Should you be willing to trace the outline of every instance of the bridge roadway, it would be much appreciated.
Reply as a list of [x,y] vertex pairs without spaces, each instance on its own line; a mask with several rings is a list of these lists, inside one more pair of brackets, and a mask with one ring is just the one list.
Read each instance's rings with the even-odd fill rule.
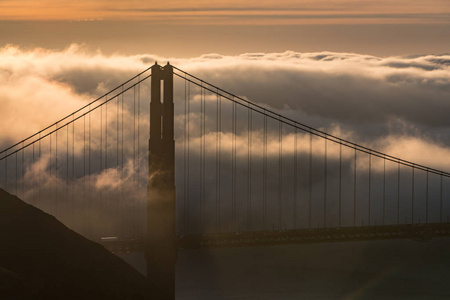
[[[259,231],[231,233],[192,234],[179,236],[178,242],[179,248],[184,249],[230,247],[262,246],[288,244],[303,243],[333,242],[350,241],[375,240],[400,239],[415,239],[419,241],[426,241],[430,240],[434,237],[439,237],[450,236],[450,223],[431,223],[427,224],[415,224],[353,227],[329,228],[303,229],[296,229],[277,231]],[[144,238],[109,238],[100,240],[101,244],[110,251],[115,253],[132,252],[144,252]]]

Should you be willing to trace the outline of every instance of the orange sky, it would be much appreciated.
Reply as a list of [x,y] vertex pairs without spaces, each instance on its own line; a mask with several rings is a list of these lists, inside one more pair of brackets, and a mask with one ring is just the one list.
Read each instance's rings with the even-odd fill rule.
[[214,0],[210,1],[197,0],[185,1],[99,0],[95,1],[83,0],[74,1],[64,0],[2,0],[0,4],[0,20],[147,20],[168,23],[223,24],[253,24],[262,25],[285,24],[357,24],[436,23],[450,23],[450,0],[399,0],[395,1],[371,0],[350,0],[340,1],[322,0],[316,1],[306,0],[294,1],[290,0],[240,1],[233,0],[225,1]]
[[106,53],[147,53],[183,57],[195,56],[207,53],[236,54],[251,52],[280,52],[291,50],[303,52],[324,51],[351,52],[383,56],[396,55],[411,55],[427,53],[447,53],[450,46],[448,35],[450,31],[450,0],[296,0],[166,0],[77,0],[0,0],[0,46],[11,44],[27,48],[39,47],[62,50],[74,43],[86,45],[95,51],[100,50]]

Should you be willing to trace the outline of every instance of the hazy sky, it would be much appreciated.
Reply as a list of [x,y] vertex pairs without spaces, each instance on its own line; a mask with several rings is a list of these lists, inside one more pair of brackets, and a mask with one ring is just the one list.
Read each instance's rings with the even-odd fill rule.
[[291,1],[287,0],[249,1],[125,1],[117,0],[109,1],[25,0],[19,1],[1,0],[0,5],[0,44],[10,43],[26,47],[39,47],[62,49],[73,43],[84,43],[95,50],[100,49],[105,53],[154,53],[167,56],[189,57],[213,52],[223,54],[239,54],[247,52],[324,51],[352,52],[385,56],[393,55],[430,54],[446,53],[450,47],[448,36],[450,29],[450,0],[421,1],[417,0],[382,1],[368,0],[326,1]]
[[61,0],[57,1],[47,0],[7,0],[1,2],[2,11],[0,15],[3,19],[27,20],[84,20],[93,19],[122,20],[139,19],[156,21],[161,20],[165,23],[175,22],[209,24],[213,23],[236,24],[236,19],[238,23],[249,24],[269,24],[316,23],[320,24],[367,23],[448,23],[449,2],[445,0],[432,0],[428,1],[412,0],[385,1],[373,0],[346,0],[342,1],[322,0],[282,0],[248,1],[230,0],[226,1],[210,0],[177,1],[107,0],[98,1],[85,0],[77,1]]
[[[417,159],[438,167],[450,144],[450,126],[446,113],[449,109],[450,83],[449,55],[450,43],[450,1],[441,0],[423,1],[413,0],[389,1],[166,1],[4,1],[0,2],[0,65],[2,116],[0,123],[13,124],[22,135],[29,134],[86,102],[158,60],[163,63],[169,60],[180,67],[255,102],[267,104],[305,123],[322,128],[395,155],[409,154],[408,159]],[[431,158],[423,155],[415,148],[441,153]],[[3,143],[12,142],[15,134],[2,132]],[[47,107],[47,116],[34,114],[39,107]],[[19,112],[24,107],[22,114],[31,123],[23,125]],[[405,143],[394,145],[400,138]],[[24,104],[32,98],[32,105]]]

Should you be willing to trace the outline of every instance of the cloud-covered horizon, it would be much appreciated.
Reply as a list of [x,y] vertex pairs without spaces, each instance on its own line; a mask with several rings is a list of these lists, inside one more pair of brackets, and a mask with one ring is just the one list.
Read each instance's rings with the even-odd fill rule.
[[[409,161],[445,171],[450,171],[450,120],[446,116],[450,108],[450,55],[420,55],[408,57],[379,57],[354,53],[318,52],[249,53],[233,56],[212,53],[190,58],[163,57],[150,54],[123,55],[119,54],[108,55],[90,51],[79,45],[72,45],[61,51],[38,48],[26,49],[11,45],[0,48],[0,128],[0,149],[4,148],[32,134],[85,105],[158,61],[163,66],[168,60],[173,65],[230,92],[299,122],[353,142]],[[104,201],[117,198],[116,190],[121,186],[132,192],[136,184],[145,189],[147,177],[146,160],[148,132],[148,85],[142,85],[139,91],[141,105],[140,118],[136,119],[136,90],[127,92],[124,109],[118,105],[121,99],[116,99],[102,110],[94,112],[91,120],[80,120],[77,125],[61,131],[58,142],[60,159],[56,163],[55,145],[57,137],[51,137],[41,144],[43,155],[36,159],[30,148],[24,158],[31,163],[24,171],[14,171],[13,156],[7,165],[12,173],[30,180],[28,195],[33,198],[49,195],[51,209],[57,191],[62,195],[85,194],[87,181],[91,190]],[[190,158],[191,170],[190,189],[192,218],[198,218],[200,186],[200,151],[202,140],[206,143],[205,161],[206,183],[212,187],[205,199],[213,209],[217,138],[221,139],[223,199],[231,199],[231,172],[233,145],[236,145],[237,175],[246,177],[248,170],[249,141],[246,120],[239,111],[236,131],[231,130],[231,103],[222,99],[222,132],[216,133],[216,97],[207,93],[203,95],[192,85],[190,91]],[[298,186],[303,206],[308,184],[309,133],[296,133],[290,126],[283,125],[282,169],[285,174],[283,186],[270,176],[268,192],[274,200],[281,186],[288,210],[294,199],[293,177],[295,167],[299,168]],[[360,152],[355,165],[353,149],[344,149],[340,158],[339,145],[328,142],[327,154],[329,190],[336,190],[341,158],[344,184],[343,196],[347,213],[351,212],[349,199],[353,199],[353,173],[357,168],[359,197],[367,202],[368,186],[368,155]],[[255,112],[253,116],[252,141],[252,168],[255,178],[252,187],[255,199],[261,199],[262,172],[264,159],[262,117]],[[372,156],[372,195],[379,207],[384,173],[389,183],[388,194],[396,190],[398,165]],[[313,137],[313,168],[311,177],[313,200],[319,217],[322,211],[319,204],[323,202],[324,141]],[[175,131],[178,163],[183,161],[185,118],[185,83],[175,75]],[[279,172],[280,152],[277,120],[271,120],[268,128],[267,159],[273,173]],[[411,168],[401,167],[402,195],[408,197]],[[203,140],[199,129],[202,98],[207,112],[204,122],[212,127],[205,130]],[[437,194],[438,176],[430,175],[431,196]],[[183,172],[177,172],[177,193],[183,194]],[[87,148],[85,126],[92,126],[92,140]],[[243,191],[247,187],[246,178],[237,181],[237,189]],[[416,181],[424,182],[426,173],[417,171]],[[425,184],[419,185],[415,192],[423,198]],[[140,197],[137,206],[145,207],[145,197]],[[402,208],[402,215],[409,216],[408,205]],[[136,163],[140,168],[135,175],[130,171]],[[330,196],[330,205],[335,205],[338,198]],[[43,185],[36,190],[36,175]],[[298,155],[299,165],[294,167],[294,155]],[[178,204],[181,211],[184,198],[180,197]],[[10,183],[10,187],[20,190],[20,186]],[[136,145],[135,133],[141,138]],[[118,117],[124,115],[125,124]],[[90,154],[86,161],[86,148]],[[56,168],[61,176],[55,176]]]
[[[446,162],[438,161],[434,155],[415,151],[420,149],[445,153],[450,145],[450,120],[447,116],[450,106],[450,55],[420,55],[412,57],[378,57],[353,53],[337,53],[331,52],[301,53],[290,51],[282,53],[247,53],[235,56],[208,54],[187,59],[181,58],[169,58],[148,54],[131,55],[104,55],[100,52],[91,53],[79,45],[73,45],[62,51],[54,51],[40,48],[27,51],[16,46],[8,45],[0,49],[0,88],[2,92],[0,122],[1,128],[15,128],[0,134],[2,148],[33,133],[118,85],[135,74],[147,68],[156,61],[163,65],[166,61],[209,82],[261,105],[265,105],[297,121],[387,153],[437,167],[450,167]],[[180,99],[184,91],[184,84],[175,87]],[[393,141],[401,141],[404,149],[394,145]],[[35,113],[40,110],[45,111],[45,115]]]

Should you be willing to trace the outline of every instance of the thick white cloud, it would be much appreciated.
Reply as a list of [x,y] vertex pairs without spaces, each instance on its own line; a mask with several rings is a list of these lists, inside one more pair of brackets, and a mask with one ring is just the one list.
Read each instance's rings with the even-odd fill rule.
[[[306,53],[286,52],[284,53],[259,53],[245,54],[235,57],[215,54],[207,55],[189,60],[174,61],[174,63],[206,80],[258,103],[266,105],[300,122],[323,130],[343,137],[379,150],[421,163],[448,168],[447,164],[430,153],[434,153],[437,147],[443,151],[450,145],[448,112],[450,108],[450,55],[428,55],[413,57],[392,57],[384,58],[348,53]],[[399,151],[399,147],[393,143],[386,143],[387,140],[401,140],[404,151]],[[417,147],[413,140],[421,140],[422,147]],[[436,159],[427,159],[429,155]]]
[[[52,123],[108,91],[158,61],[161,65],[167,62],[224,89],[300,122],[332,134],[388,154],[445,171],[450,170],[450,162],[446,159],[450,154],[450,122],[446,114],[450,109],[450,55],[424,55],[413,57],[389,57],[385,58],[349,53],[299,53],[290,51],[282,53],[249,53],[236,56],[209,54],[188,59],[168,58],[145,54],[131,56],[90,53],[81,46],[74,45],[61,52],[42,49],[26,50],[13,46],[0,48],[0,127],[0,145],[2,149]],[[92,160],[91,185],[95,193],[104,193],[105,198],[114,197],[114,191],[120,187],[131,190],[135,181],[139,181],[144,188],[147,175],[145,157],[147,152],[149,84],[141,86],[141,108],[139,121],[133,105],[133,90],[129,90],[123,111],[116,100],[109,103],[107,111],[109,118],[106,123],[106,108],[93,114],[91,122],[81,119],[74,128],[61,132],[58,144],[62,152],[68,147],[70,154],[59,159],[60,172],[71,171],[70,163],[75,164],[75,175],[69,174],[69,178],[76,178],[75,190],[85,191],[83,184],[87,175],[83,159],[88,141],[81,128],[90,124],[92,132],[91,144]],[[204,98],[208,113],[204,121],[209,127],[205,132],[207,180],[214,180],[216,147],[219,136],[221,141],[224,182],[230,176],[232,149],[235,141],[238,173],[242,176],[246,173],[248,149],[248,132],[245,111],[239,111],[235,139],[232,132],[230,102],[222,98],[222,134],[216,134],[216,97],[207,93]],[[190,123],[191,187],[192,198],[198,198],[200,172],[198,168],[201,142],[200,125],[201,94],[191,85]],[[292,179],[294,154],[298,154],[299,168],[305,172],[309,151],[309,136],[299,133],[295,150],[295,130],[283,124],[283,167],[287,174],[284,179],[286,184]],[[183,159],[185,118],[184,109],[185,83],[176,76],[175,87],[176,139],[178,168],[182,171]],[[55,152],[44,154],[40,161],[26,170],[26,178],[41,176],[43,191],[56,185],[66,188],[62,178],[55,178]],[[263,141],[262,117],[253,112],[252,151],[254,174],[262,171]],[[313,138],[313,190],[322,188],[324,146],[323,139]],[[277,121],[271,120],[268,130],[268,164],[277,168],[280,153]],[[338,172],[339,146],[329,141],[327,151],[330,186],[334,185],[332,175]],[[393,176],[397,166],[374,157],[372,164],[373,178],[385,170]],[[342,153],[343,173],[351,182],[354,163],[352,150],[344,149]],[[359,154],[357,164],[358,173],[363,183],[367,172],[368,155]],[[140,176],[132,176],[130,161],[139,152]],[[106,124],[110,129],[107,140],[97,132],[105,129]],[[139,127],[140,145],[131,139]],[[103,149],[108,148],[108,158],[98,152],[101,144]],[[49,151],[49,140],[41,145],[43,151]],[[307,177],[303,176],[298,186],[308,184]],[[36,189],[30,189],[30,198],[36,198]],[[125,178],[121,173],[120,163],[125,166]],[[224,183],[224,192],[229,194],[229,186]],[[292,194],[292,185],[284,192]],[[237,186],[244,185],[246,180],[240,180]],[[103,163],[105,170],[97,173]],[[179,186],[176,191],[183,192],[183,187]],[[25,159],[31,159],[30,150]],[[123,113],[125,122],[120,121]],[[53,135],[52,144],[57,141]],[[276,183],[270,183],[276,189]]]
[[[425,55],[413,57],[391,57],[383,58],[351,53],[300,53],[289,51],[282,53],[249,53],[236,56],[225,56],[218,54],[209,54],[189,59],[167,58],[144,54],[131,56],[117,55],[108,56],[85,51],[82,46],[73,45],[60,52],[42,49],[24,50],[14,46],[6,46],[0,50],[1,102],[2,106],[0,124],[1,128],[11,128],[1,132],[1,143],[3,147],[28,135],[63,116],[119,84],[158,60],[161,64],[169,61],[174,65],[218,86],[242,96],[254,102],[265,105],[300,122],[331,132],[338,128],[339,134],[377,149],[399,154],[397,148],[389,148],[385,140],[400,138],[404,141],[411,137],[421,140],[424,146],[445,148],[450,145],[449,130],[450,120],[447,116],[450,106],[450,55]],[[420,158],[419,154],[409,154],[416,148],[413,143],[405,153],[407,159]],[[175,87],[179,99],[183,98],[184,84]],[[443,164],[427,160],[423,160],[436,166]],[[176,108],[177,112],[183,113],[181,108]]]

